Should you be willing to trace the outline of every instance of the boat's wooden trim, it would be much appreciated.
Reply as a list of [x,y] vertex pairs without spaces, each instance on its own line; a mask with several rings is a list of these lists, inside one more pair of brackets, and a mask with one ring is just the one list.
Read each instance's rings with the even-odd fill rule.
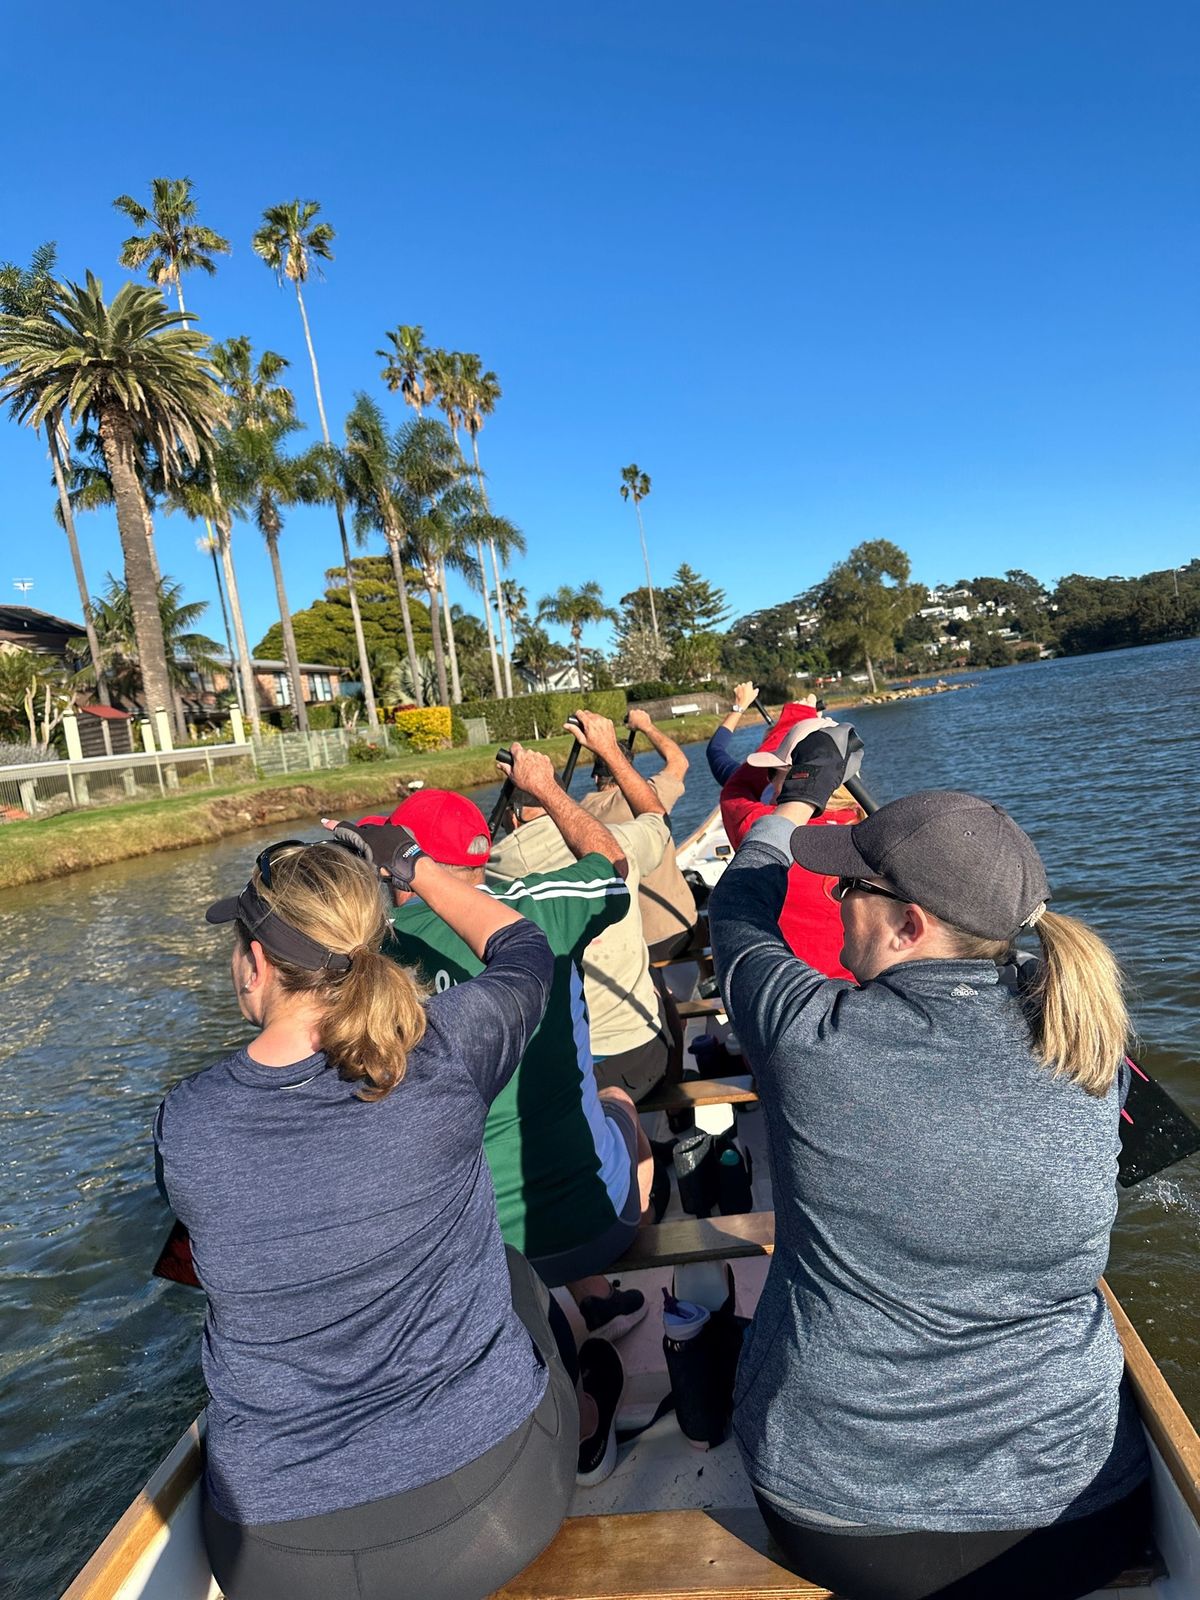
[[1102,1280],[1101,1285],[1121,1338],[1127,1371],[1138,1399],[1143,1423],[1193,1517],[1200,1524],[1200,1437],[1147,1348],[1107,1283]]
[[199,1482],[203,1461],[203,1416],[197,1418],[159,1466],[67,1589],[61,1600],[114,1600],[136,1566],[168,1524],[188,1494]]

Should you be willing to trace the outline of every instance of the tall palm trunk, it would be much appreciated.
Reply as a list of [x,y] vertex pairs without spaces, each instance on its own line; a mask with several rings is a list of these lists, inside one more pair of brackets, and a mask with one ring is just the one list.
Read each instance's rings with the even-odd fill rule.
[[440,596],[436,561],[428,565],[423,564],[422,569],[429,600],[432,640],[439,705],[449,705],[445,652],[442,637]]
[[144,704],[147,715],[170,706],[172,702],[159,602],[160,588],[151,561],[151,549],[146,537],[146,510],[135,466],[136,455],[133,433],[125,412],[110,404],[99,416],[100,443],[111,480],[133,621]]
[[[175,737],[182,742],[188,740],[188,728],[181,693],[176,680],[173,660],[167,660],[171,694],[170,711]],[[161,592],[162,578],[156,551],[153,516],[143,490],[142,498],[146,539],[156,584]]]
[[866,653],[865,658],[865,662],[870,683],[870,691],[873,696],[877,691],[877,687],[874,667],[870,655]]
[[393,531],[386,531],[386,538],[401,609],[402,622],[415,703],[419,706],[424,706],[424,697],[411,620],[407,582],[404,575],[399,536]]
[[572,637],[576,661],[578,685],[580,693],[584,693],[584,678],[581,645],[582,629],[577,625],[572,625]]
[[440,577],[447,647],[450,667],[452,704],[461,704],[463,698],[451,604],[448,597],[446,566],[444,560],[440,564]]
[[379,722],[372,676],[368,659],[357,587],[352,568],[350,550],[346,533],[343,510],[339,502],[336,509],[339,533],[347,579],[347,588],[354,631],[368,725],[372,728],[378,728]]
[[482,541],[477,539],[476,546],[487,633],[489,653],[493,676],[495,698],[503,698],[503,688],[491,614],[490,592],[487,577],[486,565]]
[[489,540],[496,594],[499,629],[503,659],[506,694],[510,699],[513,695],[513,687],[509,644],[507,626],[507,616],[499,570],[495,540]]
[[648,553],[639,501],[635,495],[634,502],[638,523],[645,568],[652,625],[655,641],[659,643],[659,634],[654,595],[650,572]]
[[46,431],[62,517],[80,597],[90,657],[96,682],[98,701],[106,707],[112,704],[102,664],[102,659],[78,543],[72,508],[70,502],[58,438],[53,420],[47,418]]
[[212,491],[217,507],[216,523],[238,654],[238,667],[241,677],[244,707],[251,720],[253,737],[261,737],[262,726],[258,686],[254,673],[253,660],[249,649],[232,555],[232,519],[224,505],[218,481],[214,470],[212,481]]
[[289,678],[291,686],[292,704],[299,732],[307,733],[309,729],[297,648],[278,550],[278,528],[274,527],[265,533],[275,584]]
[[[334,501],[346,575],[347,589],[353,623],[368,725],[377,729],[379,722],[372,677],[366,647],[356,581],[351,564],[350,551],[346,533],[343,508],[340,501]],[[315,395],[324,443],[328,446],[331,441],[324,405],[316,356],[299,280],[295,284],[301,318],[312,371]]]
[[[478,547],[484,609],[496,697],[501,698],[504,693],[498,656],[491,618],[488,587],[482,547],[480,543]],[[471,438],[476,480],[481,502],[486,513],[491,510],[484,483],[477,442],[477,432],[471,428]],[[508,696],[512,697],[511,671],[507,674]]]
[[212,559],[216,584],[237,704],[244,716],[246,711],[238,659],[233,640],[225,594],[225,585],[222,578],[220,555],[220,541],[214,532],[211,521],[206,516],[204,520],[207,537],[207,546]]

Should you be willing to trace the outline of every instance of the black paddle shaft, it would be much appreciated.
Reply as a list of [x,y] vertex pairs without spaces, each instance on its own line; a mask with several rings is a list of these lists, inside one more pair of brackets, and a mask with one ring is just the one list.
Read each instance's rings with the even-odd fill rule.
[[[494,840],[502,827],[508,811],[515,788],[514,781],[510,775],[505,779],[488,820],[488,829]],[[500,748],[496,754],[497,764],[506,767],[511,774],[512,762],[512,754],[509,748]]]
[[[568,791],[583,747],[579,740],[574,740],[572,749],[569,753],[560,778],[561,786],[564,792]],[[583,731],[583,726],[580,720],[576,715],[572,714],[565,720],[568,727],[575,727]]]

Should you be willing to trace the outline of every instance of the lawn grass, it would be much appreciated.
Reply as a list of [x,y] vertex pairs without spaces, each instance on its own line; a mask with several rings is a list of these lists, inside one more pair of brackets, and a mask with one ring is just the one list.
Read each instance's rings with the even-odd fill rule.
[[[82,869],[207,842],[250,829],[297,820],[314,823],[323,815],[344,816],[391,810],[408,791],[409,782],[420,779],[428,786],[461,791],[497,780],[493,745],[472,749],[441,750],[395,760],[292,775],[6,824],[0,828],[0,890],[64,876]],[[712,715],[667,719],[659,725],[680,743],[708,738],[720,720]],[[567,734],[528,744],[546,752],[560,769],[574,741]]]

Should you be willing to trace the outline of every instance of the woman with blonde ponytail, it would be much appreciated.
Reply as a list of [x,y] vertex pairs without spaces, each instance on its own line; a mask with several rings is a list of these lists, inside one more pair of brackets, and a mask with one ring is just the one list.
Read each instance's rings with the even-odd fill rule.
[[[204,1528],[214,1574],[228,1600],[471,1599],[501,1586],[539,1553],[556,1533],[574,1485],[578,1432],[575,1395],[547,1319],[548,1296],[521,1255],[502,1246],[482,1140],[487,1109],[512,1075],[545,1007],[554,965],[544,934],[495,899],[481,895],[423,856],[405,828],[345,829],[313,846],[288,840],[263,852],[245,889],[208,909],[207,921],[235,925],[231,972],[238,1006],[256,1033],[241,1050],[174,1086],[154,1125],[161,1188],[191,1236],[194,1265],[209,1302],[201,1360],[209,1392]],[[485,964],[479,977],[432,996],[380,951],[388,928],[381,876],[413,888]]]
[[[1099,1289],[1114,1215],[1123,1058],[1129,1027],[1116,963],[1101,939],[1078,921],[1045,908],[1051,892],[1036,846],[1001,808],[971,794],[922,790],[846,828],[809,827],[844,775],[845,759],[831,735],[819,730],[796,747],[776,812],[753,827],[709,900],[716,972],[770,1128],[777,1245],[739,1365],[733,1426],[765,1523],[795,1571],[851,1600],[999,1599],[1072,1600],[1102,1586],[1141,1555],[1150,1526],[1148,1459],[1114,1324]],[[834,880],[849,981],[826,978],[789,949],[777,925],[792,864]],[[1040,961],[1017,948],[1036,937]]]

